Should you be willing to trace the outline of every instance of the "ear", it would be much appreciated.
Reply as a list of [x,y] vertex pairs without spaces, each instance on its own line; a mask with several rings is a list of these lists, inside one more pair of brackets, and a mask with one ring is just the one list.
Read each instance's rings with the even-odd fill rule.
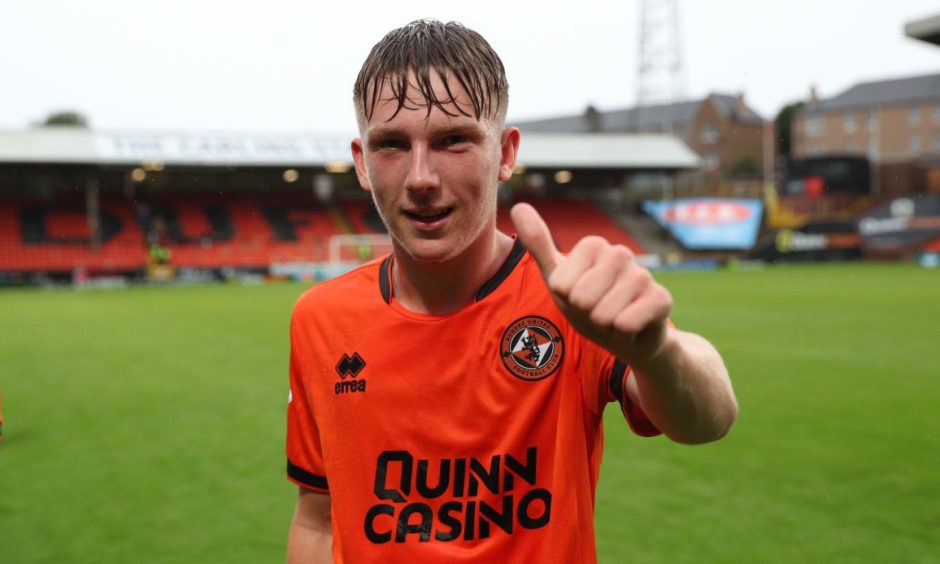
[[354,138],[351,143],[351,151],[355,166],[357,178],[362,189],[367,191],[371,191],[365,160],[363,144],[361,138]]
[[514,127],[506,127],[501,136],[501,154],[498,179],[502,182],[508,181],[511,178],[516,167],[516,159],[521,136],[518,128]]

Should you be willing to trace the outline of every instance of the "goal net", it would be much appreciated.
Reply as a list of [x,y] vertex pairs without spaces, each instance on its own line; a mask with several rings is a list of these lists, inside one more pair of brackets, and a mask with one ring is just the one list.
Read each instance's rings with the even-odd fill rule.
[[385,234],[340,234],[331,236],[329,240],[329,263],[334,264],[355,262],[362,263],[383,256],[391,252],[391,241],[389,236]]

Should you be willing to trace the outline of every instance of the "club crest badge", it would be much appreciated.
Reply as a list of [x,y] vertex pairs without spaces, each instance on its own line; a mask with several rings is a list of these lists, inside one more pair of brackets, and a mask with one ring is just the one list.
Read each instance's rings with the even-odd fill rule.
[[503,363],[510,373],[523,380],[534,381],[548,377],[557,369],[561,362],[564,351],[564,343],[560,332],[556,326],[547,319],[536,316],[527,316],[514,321],[503,333],[500,346],[500,353]]

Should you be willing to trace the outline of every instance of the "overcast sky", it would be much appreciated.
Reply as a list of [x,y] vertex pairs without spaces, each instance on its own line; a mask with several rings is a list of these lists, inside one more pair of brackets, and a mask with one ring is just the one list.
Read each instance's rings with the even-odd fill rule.
[[[640,0],[498,1],[454,2],[411,0],[404,2],[266,0],[253,2],[204,0],[1,0],[0,5],[0,129],[23,129],[55,110],[72,109],[85,113],[94,128],[110,130],[352,132],[356,129],[350,100],[352,83],[369,48],[389,30],[421,16],[460,21],[482,33],[499,52],[507,68],[511,89],[510,120],[577,113],[590,103],[603,110],[627,107],[636,101]],[[697,98],[709,92],[744,93],[751,106],[765,117],[773,117],[783,104],[806,97],[811,84],[826,98],[858,82],[940,72],[940,48],[905,38],[903,23],[940,12],[940,3],[928,0],[679,0],[681,41],[688,93]]]

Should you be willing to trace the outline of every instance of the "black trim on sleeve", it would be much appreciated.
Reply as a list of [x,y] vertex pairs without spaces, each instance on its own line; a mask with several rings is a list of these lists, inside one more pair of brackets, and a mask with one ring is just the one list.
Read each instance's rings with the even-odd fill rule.
[[640,407],[632,402],[623,386],[626,372],[629,368],[627,364],[617,359],[614,364],[609,381],[609,388],[612,395],[616,398],[629,425],[635,434],[645,437],[653,437],[662,433],[649,419]]
[[326,476],[320,476],[309,472],[295,465],[289,460],[287,462],[287,473],[289,477],[298,482],[311,487],[323,490],[328,490],[328,484]]
[[609,384],[609,388],[612,394],[618,401],[623,409],[625,405],[625,394],[623,388],[623,382],[627,367],[626,363],[618,359],[615,362],[610,375]]
[[383,299],[387,304],[391,302],[391,262],[392,256],[390,253],[382,262],[380,266],[379,277],[379,281],[380,291]]
[[517,236],[514,242],[513,246],[509,255],[495,275],[482,285],[476,295],[476,301],[480,301],[497,289],[502,282],[508,277],[525,254],[526,250]]

